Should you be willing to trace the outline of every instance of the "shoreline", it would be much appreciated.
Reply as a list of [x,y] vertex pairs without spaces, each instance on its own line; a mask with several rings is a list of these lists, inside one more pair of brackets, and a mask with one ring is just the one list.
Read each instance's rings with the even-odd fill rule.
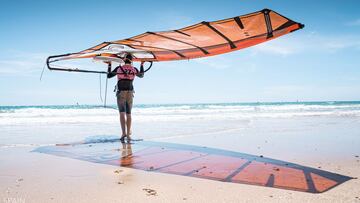
[[[314,100],[310,100],[306,101],[263,101],[235,102],[199,102],[171,103],[144,103],[134,104],[134,107],[149,106],[147,107],[168,106],[191,105],[247,105],[252,105],[256,104],[263,105],[269,105],[284,104],[282,105],[291,104],[310,104],[308,105],[315,104],[360,104],[360,100],[324,100],[320,101]],[[60,106],[71,107],[103,107],[103,104],[45,104],[47,105],[39,104],[36,104],[32,105],[0,105],[0,109],[2,107],[7,108],[22,107],[20,108],[33,107],[37,108],[40,107],[56,107]],[[109,104],[106,106],[114,106],[118,105],[114,103],[113,104]]]

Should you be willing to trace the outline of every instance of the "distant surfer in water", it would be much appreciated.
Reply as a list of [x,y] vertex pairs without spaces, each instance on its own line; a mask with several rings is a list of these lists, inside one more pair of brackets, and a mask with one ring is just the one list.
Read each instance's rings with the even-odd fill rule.
[[124,141],[126,137],[128,142],[132,141],[131,140],[131,123],[132,125],[131,111],[133,103],[134,92],[133,83],[135,76],[142,78],[144,75],[143,61],[140,67],[140,71],[132,65],[133,58],[131,54],[127,54],[124,60],[125,64],[121,66],[121,64],[106,76],[109,78],[113,78],[116,74],[118,79],[117,86],[117,90],[116,95],[117,99],[117,103],[120,115],[120,123],[122,131],[121,142],[125,142]]

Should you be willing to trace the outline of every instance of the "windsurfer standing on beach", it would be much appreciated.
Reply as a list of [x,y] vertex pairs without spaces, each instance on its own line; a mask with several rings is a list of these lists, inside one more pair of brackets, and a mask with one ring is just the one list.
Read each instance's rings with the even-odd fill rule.
[[125,64],[117,67],[106,76],[109,78],[113,78],[116,74],[118,79],[117,86],[117,90],[116,94],[118,107],[120,116],[120,123],[122,131],[121,142],[124,142],[126,137],[128,142],[132,141],[131,140],[131,126],[132,122],[131,111],[133,103],[134,92],[133,83],[135,76],[142,78],[144,75],[143,61],[140,66],[140,71],[132,65],[133,58],[131,54],[127,54],[124,60]]

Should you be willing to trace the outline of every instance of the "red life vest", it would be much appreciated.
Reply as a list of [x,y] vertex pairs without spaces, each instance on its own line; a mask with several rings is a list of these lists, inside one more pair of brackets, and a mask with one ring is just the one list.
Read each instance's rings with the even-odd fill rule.
[[135,77],[138,72],[138,70],[131,65],[130,64],[126,64],[122,66],[120,66],[117,70],[117,76],[118,80],[125,80],[123,79],[130,80],[134,80]]

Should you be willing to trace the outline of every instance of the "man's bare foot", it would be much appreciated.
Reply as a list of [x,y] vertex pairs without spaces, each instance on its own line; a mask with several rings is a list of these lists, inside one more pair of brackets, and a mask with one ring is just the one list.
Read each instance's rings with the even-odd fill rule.
[[128,137],[126,135],[122,135],[120,139],[120,140],[123,144],[125,141],[125,137]]
[[132,140],[130,136],[132,135],[132,131],[130,129],[128,133],[126,136],[128,142],[130,142]]
[[130,136],[128,135],[125,137],[127,138],[127,142],[130,142],[132,140]]

